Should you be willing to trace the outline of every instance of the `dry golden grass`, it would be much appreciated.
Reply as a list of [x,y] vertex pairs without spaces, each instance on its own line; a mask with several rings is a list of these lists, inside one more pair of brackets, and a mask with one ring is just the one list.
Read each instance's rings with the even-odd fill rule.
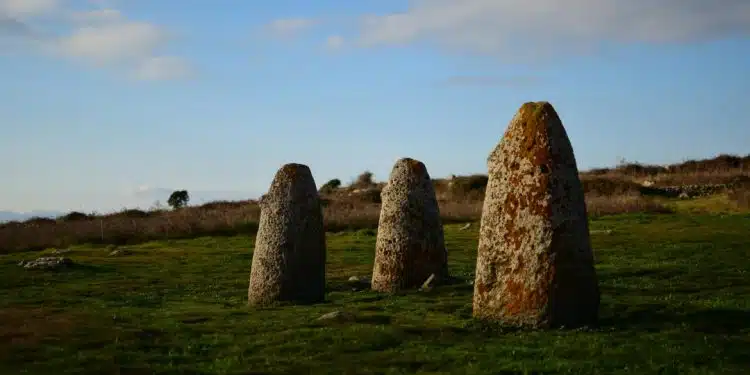
[[[190,207],[174,211],[156,211],[137,218],[119,214],[73,220],[32,220],[22,223],[10,223],[0,226],[0,252],[4,253],[44,249],[52,247],[58,248],[84,243],[131,244],[154,240],[245,234],[250,234],[257,230],[260,211],[257,202],[247,202],[233,207],[220,206]],[[333,232],[377,227],[381,205],[375,203],[333,202],[324,208],[326,230]],[[596,216],[629,212],[671,212],[668,208],[649,198],[631,194],[618,197],[597,196],[586,200],[590,214]],[[441,215],[445,223],[466,222],[480,220],[483,201],[474,199],[459,201],[440,201]]]
[[735,188],[730,191],[728,195],[729,200],[740,209],[750,210],[750,184],[746,184],[748,185]]
[[[254,233],[257,229],[260,211],[257,201],[249,200],[236,202],[212,202],[196,207],[188,207],[178,210],[156,210],[152,211],[128,210],[101,216],[94,216],[74,212],[56,220],[40,218],[32,219],[22,223],[13,222],[0,225],[0,253],[34,250],[85,243],[125,244],[156,240]],[[660,191],[642,187],[643,180],[653,181],[656,185],[733,184],[723,193],[736,209],[750,210],[750,157],[723,156],[712,159],[693,161],[667,167],[628,164],[609,169],[592,170],[581,174],[589,215],[596,216],[638,212],[667,213],[675,211],[675,205],[666,203],[664,199],[649,196]],[[335,189],[323,195],[325,224],[327,231],[353,230],[377,227],[380,207],[380,190],[384,184],[374,182],[370,173],[364,173],[349,187]],[[476,221],[480,219],[487,178],[483,174],[433,180],[440,205],[441,215],[445,223]]]
[[636,193],[631,193],[622,195],[608,196],[586,196],[586,203],[587,209],[589,217],[598,217],[602,216],[626,213],[674,213],[674,209],[657,198],[645,197]]

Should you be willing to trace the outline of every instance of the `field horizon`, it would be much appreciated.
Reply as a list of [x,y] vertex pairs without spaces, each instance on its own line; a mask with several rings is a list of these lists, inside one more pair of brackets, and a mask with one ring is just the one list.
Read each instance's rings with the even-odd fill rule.
[[[597,325],[579,329],[527,330],[474,320],[471,303],[481,208],[487,176],[477,175],[434,180],[444,226],[451,282],[426,290],[408,290],[393,294],[373,292],[367,282],[372,273],[382,183],[373,182],[367,173],[350,185],[322,188],[327,249],[325,302],[307,305],[278,304],[262,308],[247,307],[247,290],[259,213],[257,202],[215,202],[197,207],[147,212],[134,210],[98,217],[75,212],[58,219],[39,219],[0,225],[0,270],[4,274],[0,295],[0,370],[4,373],[52,374],[65,371],[87,374],[412,374],[743,374],[750,365],[750,279],[747,274],[750,219],[750,157],[721,156],[713,159],[665,167],[624,164],[615,168],[581,172],[602,299]],[[54,270],[27,269],[19,266],[40,257],[65,257],[71,264]]]
[[[750,155],[744,156],[721,154],[713,158],[660,166],[624,162],[615,167],[595,169],[579,172],[584,188],[589,215],[593,217],[635,212],[672,213],[684,209],[699,212],[747,212],[750,208]],[[0,224],[0,253],[40,250],[86,243],[119,245],[141,243],[149,240],[191,238],[202,236],[230,236],[240,234],[252,234],[257,228],[260,212],[257,200],[217,201],[173,210],[161,208],[149,210],[129,209],[103,215],[71,212],[55,219],[38,217],[22,221],[12,221]],[[371,173],[366,171],[346,186],[339,180],[319,183],[327,231],[370,229],[377,227],[380,208],[380,191],[385,183],[374,181]],[[486,174],[432,178],[443,221],[448,224],[477,221],[480,217],[487,179]]]

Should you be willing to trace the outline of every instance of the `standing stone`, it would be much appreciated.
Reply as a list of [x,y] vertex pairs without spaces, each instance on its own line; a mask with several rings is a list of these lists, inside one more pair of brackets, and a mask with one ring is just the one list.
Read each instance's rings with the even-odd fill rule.
[[388,183],[383,189],[381,195],[382,202],[377,235],[375,259],[371,285],[373,290],[385,292],[393,292],[404,289],[417,288],[434,273],[437,281],[448,277],[447,256],[442,223],[433,184],[425,166],[422,162],[407,157],[397,161],[391,173]]
[[584,195],[572,147],[566,132],[554,108],[548,102],[524,103],[512,120],[501,141],[488,158],[489,179],[481,219],[472,314],[479,319],[497,321],[512,325],[543,328],[564,326],[571,327],[593,324],[597,321],[600,296],[590,240]]
[[267,193],[260,202],[261,210],[260,221],[253,255],[248,294],[249,305],[263,305],[283,301],[303,303],[314,303],[324,300],[325,292],[325,275],[326,247],[321,206],[314,179],[309,168],[301,164],[286,164],[277,173]]

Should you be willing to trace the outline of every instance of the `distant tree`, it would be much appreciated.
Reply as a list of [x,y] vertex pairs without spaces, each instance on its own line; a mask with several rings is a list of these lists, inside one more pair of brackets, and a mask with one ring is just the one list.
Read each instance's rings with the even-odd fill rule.
[[179,190],[173,192],[168,199],[167,203],[174,209],[178,209],[184,207],[189,201],[189,194],[187,190]]
[[362,188],[366,188],[370,187],[375,184],[374,183],[374,178],[373,180],[374,175],[373,173],[369,171],[365,171],[358,176],[355,181],[352,185],[353,187]]
[[332,179],[326,183],[320,188],[320,192],[323,193],[330,193],[337,189],[341,186],[341,181],[338,179]]
[[81,212],[73,211],[59,218],[60,220],[65,221],[76,221],[87,220],[91,219],[91,216]]

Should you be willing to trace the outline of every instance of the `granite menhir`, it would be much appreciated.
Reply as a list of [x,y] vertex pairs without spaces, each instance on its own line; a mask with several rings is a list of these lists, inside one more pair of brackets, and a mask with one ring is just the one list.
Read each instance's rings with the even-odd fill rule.
[[387,184],[381,192],[381,208],[376,243],[375,259],[371,286],[374,291],[391,292],[419,287],[433,274],[435,282],[443,281],[448,276],[447,255],[441,218],[433,184],[425,166],[422,162],[409,158],[402,158],[395,163]]
[[262,198],[260,220],[253,256],[248,293],[248,304],[253,305],[266,305],[277,302],[312,303],[323,301],[325,297],[325,279],[326,245],[321,205],[314,179],[310,170],[306,165],[291,163],[283,166],[277,173],[266,195]]
[[546,102],[524,103],[509,125],[502,139],[488,158],[489,179],[482,212],[473,301],[473,315],[478,319],[495,321],[510,325],[540,328],[563,327],[577,327],[595,324],[599,315],[600,294],[589,234],[586,206],[572,146],[560,119],[552,105]]

